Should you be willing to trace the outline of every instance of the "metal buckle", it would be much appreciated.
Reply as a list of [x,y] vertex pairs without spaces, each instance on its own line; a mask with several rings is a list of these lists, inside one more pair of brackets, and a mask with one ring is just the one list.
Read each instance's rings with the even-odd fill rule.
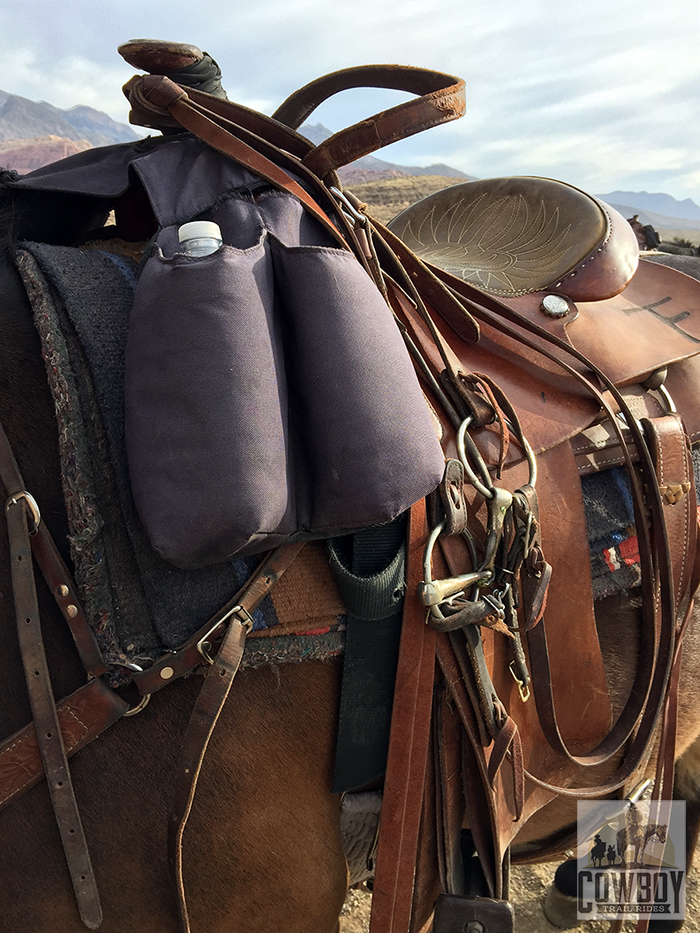
[[41,514],[36,500],[27,491],[23,490],[12,495],[6,500],[5,510],[8,511],[10,506],[17,505],[20,500],[24,500],[28,507],[32,517],[33,525],[29,531],[30,535],[35,535],[41,522]]
[[367,216],[358,211],[351,203],[341,190],[332,185],[329,189],[332,194],[340,201],[344,208],[343,212],[346,218],[351,221],[357,226],[366,227],[368,220]]
[[518,677],[514,669],[515,661],[512,661],[509,666],[509,669],[518,686],[520,697],[523,702],[527,702],[530,697],[530,692],[529,685]]
[[247,609],[240,605],[237,605],[216,622],[198,642],[196,646],[197,650],[204,660],[210,664],[214,664],[214,660],[209,653],[212,647],[211,638],[225,623],[233,617],[240,623],[248,635],[252,630],[254,625],[254,621]]

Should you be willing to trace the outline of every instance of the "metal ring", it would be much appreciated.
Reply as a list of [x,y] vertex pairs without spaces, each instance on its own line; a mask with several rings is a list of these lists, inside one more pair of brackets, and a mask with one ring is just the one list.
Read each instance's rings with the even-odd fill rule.
[[[460,461],[461,461],[468,479],[478,492],[487,499],[492,499],[494,495],[493,487],[488,487],[481,481],[472,468],[466,451],[467,431],[472,421],[471,416],[463,420],[457,432],[457,445]],[[482,472],[482,476],[487,482],[491,482],[488,469],[472,441],[473,449],[478,455],[478,464],[481,468]]]
[[7,499],[5,507],[7,512],[11,506],[18,504],[19,500],[24,500],[28,507],[32,517],[33,525],[29,531],[30,535],[35,535],[41,522],[41,514],[37,503],[33,496],[26,491],[23,490],[12,495]]
[[[471,467],[466,449],[467,430],[473,420],[470,416],[461,423],[457,435],[457,445],[459,456],[468,478],[474,487],[487,499],[493,499],[493,483],[489,488],[478,478]],[[510,422],[506,419],[505,424],[513,434],[523,450],[529,466],[529,477],[528,482],[534,489],[537,479],[537,467],[536,458],[532,449],[524,434],[517,434]],[[472,440],[474,452],[478,457],[477,463],[480,468],[485,481],[491,483],[491,478],[486,465]]]
[[141,699],[139,703],[132,707],[124,713],[124,717],[129,717],[134,716],[143,711],[148,704],[152,695],[150,693],[144,695]]
[[[522,433],[519,437],[516,433],[516,438],[520,444],[525,454],[530,470],[528,482],[530,486],[535,487],[537,479],[537,464],[535,455],[526,437]],[[512,432],[513,426],[506,419],[506,424]]]
[[675,403],[666,386],[662,384],[655,390],[664,400],[668,406],[670,413],[678,413]]

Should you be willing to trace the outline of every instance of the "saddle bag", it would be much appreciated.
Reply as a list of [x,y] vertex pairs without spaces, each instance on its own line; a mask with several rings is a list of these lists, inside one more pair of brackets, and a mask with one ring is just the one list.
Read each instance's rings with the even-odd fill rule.
[[[131,106],[167,106],[169,113],[204,140],[185,140],[197,152],[183,176],[183,189],[218,180],[218,199],[202,217],[220,225],[224,245],[211,255],[193,258],[178,252],[177,225],[195,217],[183,216],[160,230],[137,287],[126,352],[125,387],[126,446],[134,501],[153,548],[177,567],[197,567],[264,550],[290,539],[325,537],[392,520],[439,485],[445,466],[434,423],[392,311],[371,276],[348,244],[355,233],[321,181],[298,157],[292,157],[237,125],[235,135],[204,116],[178,86],[159,76],[132,81]],[[431,91],[457,79],[416,69],[383,69],[377,80],[390,87],[427,79]],[[268,136],[283,133],[285,149],[302,144],[321,166],[320,152],[286,126],[257,114],[255,120],[268,120]],[[245,118],[236,105],[218,101],[229,117]],[[361,69],[350,69],[344,81],[351,87]],[[345,145],[342,158],[351,161],[358,153]],[[321,99],[341,87],[325,86],[317,94]],[[415,122],[393,136],[407,135],[421,126]],[[430,122],[446,117],[430,105]],[[341,163],[333,156],[329,171]]]
[[327,246],[287,246],[264,229],[256,243],[243,250],[227,244],[211,256],[192,258],[177,253],[166,258],[160,250],[147,262],[136,293],[126,353],[126,437],[133,496],[152,545],[165,559],[181,567],[202,565],[273,547],[289,536],[325,536],[391,520],[440,482],[444,462],[429,414],[398,329],[378,290],[350,252]]

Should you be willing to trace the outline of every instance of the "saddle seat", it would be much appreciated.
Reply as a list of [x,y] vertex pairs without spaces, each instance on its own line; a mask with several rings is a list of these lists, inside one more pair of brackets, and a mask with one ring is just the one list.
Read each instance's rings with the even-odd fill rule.
[[405,209],[387,225],[422,259],[494,295],[509,299],[541,291],[555,292],[576,301],[595,301],[611,298],[623,290],[636,271],[639,253],[636,237],[629,224],[617,211],[571,185],[550,179],[527,176],[489,179],[469,182],[444,189]]

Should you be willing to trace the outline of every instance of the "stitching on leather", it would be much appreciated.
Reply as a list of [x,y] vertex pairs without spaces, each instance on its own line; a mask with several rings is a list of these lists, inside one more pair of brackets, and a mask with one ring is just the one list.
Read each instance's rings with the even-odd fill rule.
[[607,228],[606,235],[602,243],[594,250],[577,266],[563,277],[561,281],[557,283],[555,287],[559,287],[563,283],[565,279],[572,277],[597,255],[607,248],[612,236],[613,223],[611,216],[602,202],[595,198],[592,198],[604,214],[607,221]]
[[[61,711],[71,716],[83,729],[84,733],[69,744],[65,744],[66,751],[69,752],[78,745],[80,741],[88,731],[88,727],[76,714],[72,708],[68,707]],[[0,806],[1,806],[16,795],[20,791],[37,779],[43,772],[41,771],[29,776],[23,784],[15,786],[4,796],[0,800]],[[11,745],[0,751],[0,760],[18,746],[20,746],[26,741],[26,737],[20,737]]]
[[[684,497],[683,507],[684,509],[684,544],[689,541],[690,501],[690,497],[692,489],[692,481],[691,484],[691,489]],[[687,549],[684,545],[682,549],[682,558],[681,569],[677,586],[678,590],[676,599],[680,600],[681,594],[681,588],[684,575],[687,556]],[[688,469],[688,455],[684,445],[683,455],[684,477],[684,481],[693,480],[692,471],[692,459],[691,462],[691,470]],[[682,431],[683,426],[679,425]]]
[[[595,461],[588,461],[581,466],[584,468],[590,465],[598,468],[603,467],[608,464],[617,464],[622,463],[624,459],[622,456],[620,456],[613,458],[609,458],[605,460]],[[600,472],[600,469],[597,469],[593,472]]]
[[602,451],[618,445],[616,438],[610,437],[607,443],[595,447],[591,442],[582,443],[576,447],[572,443],[572,448],[575,453],[584,450],[590,449],[592,453],[597,450]]
[[[29,784],[35,779],[36,775],[30,775],[24,783],[18,786],[12,788],[12,790],[0,799],[0,806],[13,797],[17,792],[21,790]],[[0,757],[7,755],[10,752],[17,746],[22,744],[22,739],[20,738],[7,748],[2,750],[0,753]]]

